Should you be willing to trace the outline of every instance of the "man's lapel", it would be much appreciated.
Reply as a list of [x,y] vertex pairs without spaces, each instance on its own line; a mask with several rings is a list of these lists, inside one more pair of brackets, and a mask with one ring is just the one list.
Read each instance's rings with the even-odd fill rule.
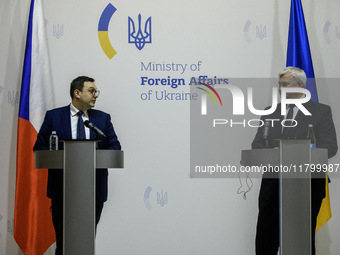
[[63,108],[61,114],[61,121],[63,128],[65,136],[65,139],[72,139],[71,123],[70,110],[70,105]]
[[[96,123],[96,116],[95,111],[91,111],[91,110],[92,109],[88,110],[89,120],[90,122],[95,123]],[[93,131],[91,129],[90,132],[90,139],[93,140],[95,139],[95,135]]]

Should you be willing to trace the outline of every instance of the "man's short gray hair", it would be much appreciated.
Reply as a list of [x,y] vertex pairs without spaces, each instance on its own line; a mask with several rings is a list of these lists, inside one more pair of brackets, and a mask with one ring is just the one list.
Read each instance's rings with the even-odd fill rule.
[[307,79],[305,72],[302,69],[295,67],[290,66],[285,68],[279,73],[278,77],[280,78],[286,74],[291,74],[294,84],[299,85],[297,84],[302,84],[302,88],[305,88]]

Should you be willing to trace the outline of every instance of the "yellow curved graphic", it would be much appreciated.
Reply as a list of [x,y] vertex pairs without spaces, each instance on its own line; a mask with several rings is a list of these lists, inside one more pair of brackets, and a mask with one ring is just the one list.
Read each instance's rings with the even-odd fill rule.
[[100,44],[104,52],[109,59],[112,59],[117,53],[110,42],[108,34],[108,31],[98,31],[98,35]]

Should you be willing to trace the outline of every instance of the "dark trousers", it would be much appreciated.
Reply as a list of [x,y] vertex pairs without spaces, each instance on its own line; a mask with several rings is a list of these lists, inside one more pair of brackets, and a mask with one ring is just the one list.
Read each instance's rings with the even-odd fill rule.
[[[56,237],[56,249],[55,254],[58,255],[62,255],[63,253],[63,198],[52,198],[51,201],[51,205],[52,221],[54,226]],[[104,203],[97,197],[96,200],[96,228],[98,223],[99,222]]]
[[[279,199],[277,195],[276,197],[269,199],[265,199],[259,198],[259,210],[257,226],[256,238],[255,243],[256,255],[277,255],[278,250],[279,246]],[[315,255],[315,235],[316,221],[318,213],[319,212],[322,200],[312,200],[312,254]]]

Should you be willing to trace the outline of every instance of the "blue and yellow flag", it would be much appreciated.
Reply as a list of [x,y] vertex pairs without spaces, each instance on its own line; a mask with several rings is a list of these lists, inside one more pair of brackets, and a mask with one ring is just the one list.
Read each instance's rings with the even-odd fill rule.
[[[291,5],[290,18],[289,29],[286,66],[291,66],[298,67],[304,70],[307,76],[307,80],[306,87],[311,93],[311,99],[318,102],[317,90],[316,86],[312,60],[304,17],[302,5],[300,0],[292,0]],[[331,212],[330,203],[328,181],[328,177],[326,174],[326,196],[323,200],[317,219],[316,231],[322,227],[332,216]]]

